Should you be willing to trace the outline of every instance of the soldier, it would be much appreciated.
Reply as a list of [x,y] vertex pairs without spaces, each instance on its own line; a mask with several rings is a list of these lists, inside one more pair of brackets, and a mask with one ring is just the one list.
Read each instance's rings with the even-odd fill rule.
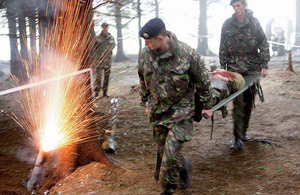
[[[258,20],[253,16],[253,12],[246,8],[247,4],[245,0],[231,0],[230,4],[233,8],[235,12],[231,17],[225,21],[222,27],[221,40],[219,52],[219,56],[221,67],[222,68],[230,71],[237,72],[243,75],[264,74],[266,77],[268,73],[268,68],[267,64],[270,59],[268,42],[261,26]],[[235,138],[234,142],[231,147],[232,149],[239,150],[243,150],[243,141],[248,141],[247,130],[248,126],[256,92],[255,86],[254,85],[233,101],[234,109],[233,107],[234,130],[233,130]]]
[[164,22],[158,18],[154,18],[147,22],[140,31],[139,35],[144,38],[146,47],[144,47],[139,56],[138,67],[138,73],[140,81],[140,86],[141,106],[145,107],[145,110],[153,127],[153,135],[158,148],[158,159],[162,159],[161,182],[163,190],[160,194],[172,194],[177,190],[178,182],[178,176],[180,181],[180,189],[186,189],[189,185],[189,173],[191,166],[189,162],[183,157],[180,151],[184,142],[190,141],[192,136],[194,111],[195,110],[194,91],[199,94],[200,100],[203,104],[202,114],[207,114],[208,118],[212,116],[211,89],[208,74],[200,58],[190,46],[178,40],[172,32],[166,30]]
[[[113,37],[108,31],[109,26],[106,22],[101,25],[103,31],[99,34],[95,43],[95,56],[98,60],[99,58],[99,63],[96,69],[95,91],[95,97],[97,97],[102,87],[103,93],[103,97],[108,97],[107,91],[108,89],[110,72],[112,63],[112,59],[113,49],[115,46],[115,42]],[[102,74],[104,74],[104,77],[103,86],[101,85],[102,79]]]

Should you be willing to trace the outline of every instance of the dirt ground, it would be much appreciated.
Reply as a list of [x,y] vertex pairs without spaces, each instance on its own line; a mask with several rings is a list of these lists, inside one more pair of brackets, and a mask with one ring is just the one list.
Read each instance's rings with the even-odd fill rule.
[[[300,84],[300,53],[294,53],[294,69],[297,74],[286,72],[287,62],[286,57],[272,57],[269,70],[269,76],[262,79],[261,83],[264,91],[265,102],[261,103],[257,97],[256,102],[256,107],[253,112],[248,133],[250,140],[245,143],[243,151],[233,151],[228,148],[233,138],[232,132],[231,103],[228,104],[229,116],[223,119],[219,111],[215,113],[214,129],[211,140],[211,120],[203,120],[199,123],[194,124],[194,135],[192,140],[184,145],[183,153],[192,164],[192,170],[190,174],[191,184],[187,190],[178,192],[175,194],[264,194],[300,194]],[[138,84],[136,65],[135,60],[126,63],[114,64],[110,89],[111,96],[119,98],[121,110],[119,114],[119,119],[116,139],[118,146],[116,153],[108,156],[120,165],[121,169],[117,170],[111,170],[97,162],[93,162],[76,170],[44,194],[113,194],[117,195],[134,194],[157,194],[161,191],[159,183],[154,180],[154,174],[156,158],[156,149],[152,137],[152,130],[143,108],[139,107],[139,96],[137,91],[131,90],[131,86]],[[13,94],[0,97],[1,116],[0,121],[0,194],[39,194],[33,191],[28,191],[22,185],[22,181],[27,180],[30,170],[35,159],[35,151],[26,151],[25,156],[32,158],[23,163],[18,156],[21,147],[27,146],[27,135],[8,117],[4,113],[17,109]],[[1,81],[0,89],[8,88],[8,83]],[[271,141],[276,144],[258,142],[262,139]]]

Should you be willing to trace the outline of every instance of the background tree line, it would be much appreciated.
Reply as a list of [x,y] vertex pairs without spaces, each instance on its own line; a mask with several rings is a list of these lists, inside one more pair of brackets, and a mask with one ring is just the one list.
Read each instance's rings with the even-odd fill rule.
[[[11,74],[22,80],[26,81],[28,70],[22,64],[27,61],[29,68],[34,56],[38,54],[41,47],[42,41],[41,37],[46,36],[47,31],[53,21],[54,17],[55,9],[51,7],[53,0],[0,0],[0,9],[5,10],[5,16],[8,24],[4,24],[9,28],[8,34],[10,42],[10,68]],[[115,61],[122,61],[127,59],[123,48],[124,32],[128,31],[128,24],[136,23],[138,29],[134,36],[138,37],[138,32],[141,28],[142,17],[149,15],[156,17],[160,17],[160,3],[165,0],[157,0],[153,1],[147,0],[143,1],[139,0],[85,0],[92,4],[92,11],[94,20],[90,19],[89,20],[99,26],[99,21],[106,20],[116,29],[117,34],[114,36],[117,41],[117,52],[115,57]],[[213,54],[208,46],[208,33],[207,23],[210,16],[207,13],[211,6],[217,3],[228,7],[228,2],[221,0],[193,0],[199,2],[198,25],[197,42],[197,52],[205,56]],[[300,0],[296,0],[296,10],[295,45],[300,45]],[[137,44],[140,52],[143,45],[141,37]],[[100,7],[105,7],[106,11],[99,11]],[[96,36],[94,29],[91,36]]]

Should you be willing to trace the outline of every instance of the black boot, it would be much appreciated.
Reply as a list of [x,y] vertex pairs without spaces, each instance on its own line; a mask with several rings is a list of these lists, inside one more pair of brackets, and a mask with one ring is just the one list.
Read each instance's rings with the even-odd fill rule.
[[111,96],[107,94],[107,91],[103,91],[103,97],[108,97]]
[[189,173],[191,169],[191,165],[189,161],[187,160],[185,160],[185,162],[184,166],[182,170],[181,169],[179,173],[180,179],[180,189],[184,190],[188,188],[190,184]]
[[249,138],[247,134],[246,132],[241,140],[242,141],[244,142],[249,140]]
[[237,150],[243,150],[243,142],[238,138],[236,138],[234,142],[230,147],[230,149]]
[[169,184],[171,183],[167,184],[166,186],[161,186],[163,187],[163,191],[159,194],[162,195],[172,195],[177,189],[177,184]]

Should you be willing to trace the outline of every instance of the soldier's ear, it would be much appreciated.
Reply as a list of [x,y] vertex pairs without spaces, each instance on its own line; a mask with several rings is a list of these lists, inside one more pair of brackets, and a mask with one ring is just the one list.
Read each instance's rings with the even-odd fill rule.
[[155,37],[161,41],[163,40],[163,36],[161,35],[157,35],[159,36]]

